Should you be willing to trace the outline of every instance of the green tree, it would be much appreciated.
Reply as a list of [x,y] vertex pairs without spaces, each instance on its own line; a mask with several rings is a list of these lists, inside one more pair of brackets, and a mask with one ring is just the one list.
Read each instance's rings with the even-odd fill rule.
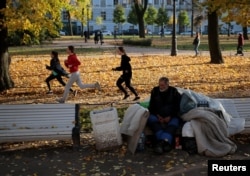
[[145,14],[145,23],[149,25],[151,25],[155,24],[155,22],[157,15],[157,9],[152,6],[149,6]]
[[169,20],[169,18],[167,14],[167,10],[165,8],[161,7],[158,9],[158,11],[157,16],[155,22],[157,25],[162,27],[163,29],[164,25],[168,24]]
[[103,18],[101,16],[97,16],[99,17],[96,17],[96,24],[101,26],[103,23]]
[[121,5],[117,5],[115,9],[114,8],[113,17],[113,22],[118,25],[119,30],[121,30],[121,26],[120,25],[124,23],[126,21],[125,14],[125,10]]
[[190,23],[187,11],[180,11],[180,12],[178,16],[179,27],[179,31],[181,32],[185,31],[186,26],[190,25]]
[[[40,34],[45,30],[53,34],[58,34],[58,29],[62,26],[61,21],[61,10],[67,2],[67,0],[45,0],[41,1],[31,0],[20,0],[16,1],[8,0],[1,0],[0,3],[0,92],[14,87],[14,84],[10,76],[9,71],[9,67],[11,60],[8,50],[8,32],[18,31],[23,31],[23,43],[28,43],[34,37],[39,38]],[[26,33],[27,30],[30,33]]]
[[82,36],[83,34],[83,26],[86,26],[88,19],[90,19],[91,12],[91,8],[90,7],[91,1],[89,0],[78,0],[74,3],[76,4],[69,4],[69,6],[71,6],[66,8],[71,12],[72,19],[73,18],[81,22],[82,26]]
[[134,4],[135,10],[137,16],[139,28],[139,37],[141,38],[145,38],[145,30],[144,19],[144,15],[147,9],[148,4],[148,0],[134,0]]
[[137,25],[138,23],[137,14],[136,16],[135,7],[133,6],[131,6],[131,9],[128,14],[127,18],[127,22],[128,22],[134,25]]

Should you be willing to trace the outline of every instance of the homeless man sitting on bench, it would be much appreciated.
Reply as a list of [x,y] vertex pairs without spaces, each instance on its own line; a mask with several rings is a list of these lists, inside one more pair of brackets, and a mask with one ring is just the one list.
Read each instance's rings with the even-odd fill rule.
[[157,154],[161,154],[164,152],[169,152],[172,148],[174,137],[176,131],[179,126],[181,120],[178,116],[179,109],[181,96],[175,87],[169,86],[169,79],[166,77],[161,77],[159,80],[159,85],[153,88],[151,92],[150,100],[148,110],[149,108],[150,115],[147,122],[147,126],[151,129],[154,135],[152,142],[153,144],[154,150]]

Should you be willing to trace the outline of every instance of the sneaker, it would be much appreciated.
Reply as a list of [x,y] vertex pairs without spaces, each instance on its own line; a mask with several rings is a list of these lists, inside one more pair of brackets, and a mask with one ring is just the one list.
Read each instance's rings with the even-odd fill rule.
[[101,90],[101,86],[100,86],[99,82],[96,82],[95,84],[95,88],[100,91]]
[[65,103],[64,99],[63,101],[62,98],[60,98],[55,100],[59,103]]
[[141,99],[139,98],[141,97],[137,96],[132,100],[135,101]]
[[74,97],[78,96],[77,95],[77,90],[74,90],[73,93]]
[[164,141],[162,144],[163,151],[166,152],[170,152],[172,149],[171,145],[168,143],[170,142]]
[[126,94],[123,99],[124,100],[126,99],[131,95],[127,94]]
[[161,155],[159,154],[163,154],[164,150],[163,152],[163,148],[161,144],[162,143],[158,143],[153,149],[155,153]]
[[51,90],[46,93],[47,94],[53,94],[53,91]]

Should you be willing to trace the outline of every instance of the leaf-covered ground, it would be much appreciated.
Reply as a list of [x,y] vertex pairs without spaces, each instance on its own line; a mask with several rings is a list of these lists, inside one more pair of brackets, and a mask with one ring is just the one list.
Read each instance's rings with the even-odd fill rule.
[[[174,175],[179,176],[188,175],[207,175],[207,159],[215,159],[197,155],[191,155],[181,150],[173,150],[169,153],[160,156],[153,154],[151,149],[133,155],[127,152],[126,145],[108,152],[99,152],[95,150],[95,142],[91,134],[82,134],[81,139],[81,147],[79,151],[72,151],[71,141],[45,141],[1,144],[0,149],[0,166],[1,174],[5,176],[18,175],[42,176],[47,175],[70,176],[131,176],[154,175]],[[134,74],[133,79],[133,84],[138,91],[142,99],[147,98],[153,86],[157,85],[159,77],[164,76],[170,77],[171,85],[190,89],[214,97],[250,97],[250,92],[249,88],[250,82],[249,69],[250,59],[245,57],[225,57],[225,64],[219,65],[209,64],[210,57],[202,57],[180,56],[176,57],[164,56],[145,56],[141,57],[131,57]],[[52,82],[53,95],[46,95],[47,88],[44,81],[50,72],[45,69],[45,64],[49,64],[49,56],[41,56],[13,57],[10,70],[12,78],[15,83],[15,88],[2,93],[0,97],[0,102],[8,104],[17,103],[54,103],[56,98],[61,96],[63,92],[63,87],[58,84],[56,80]],[[115,85],[116,80],[121,73],[111,71],[111,68],[119,65],[120,61],[119,57],[105,56],[87,57],[79,55],[79,59],[82,61],[81,72],[82,80],[87,83],[98,81],[101,83],[102,91],[92,90],[80,90],[76,85],[72,88],[79,90],[77,97],[69,96],[68,103],[74,103],[78,102],[85,104],[107,104],[121,99],[122,95]],[[249,135],[237,135],[232,138],[237,144],[238,150],[234,155],[230,155],[220,158],[225,160],[232,159],[249,159],[250,155],[249,144]],[[61,56],[62,63],[66,56]],[[121,101],[125,103],[130,101]],[[133,96],[129,98],[132,100]]]
[[[159,77],[164,76],[169,77],[171,85],[183,88],[187,88],[204,94],[213,97],[250,97],[250,77],[249,75],[250,61],[249,57],[224,57],[226,64],[209,64],[210,58],[205,56],[201,57],[183,56],[172,57],[170,56],[133,56],[131,63],[133,67],[133,76],[132,83],[140,95],[142,100],[148,97],[152,88],[157,85]],[[54,103],[56,98],[62,96],[63,88],[55,79],[51,83],[54,95],[46,95],[47,87],[44,81],[50,72],[45,69],[45,64],[49,64],[49,55],[43,55],[41,56],[17,56],[13,57],[10,69],[11,76],[15,84],[15,88],[2,93],[0,100],[1,103]],[[111,71],[111,68],[119,66],[121,58],[112,56],[89,56],[77,55],[82,63],[80,68],[81,72],[81,78],[84,83],[93,83],[97,81],[101,84],[102,91],[87,89],[82,90],[74,84],[73,89],[77,89],[78,93],[76,97],[70,95],[68,99],[68,103],[97,104],[104,104],[121,100],[123,96],[116,86],[116,80],[122,72],[117,72]],[[62,64],[66,55],[60,55]],[[131,100],[134,98],[132,94],[129,99]],[[67,78],[64,78],[66,83]]]

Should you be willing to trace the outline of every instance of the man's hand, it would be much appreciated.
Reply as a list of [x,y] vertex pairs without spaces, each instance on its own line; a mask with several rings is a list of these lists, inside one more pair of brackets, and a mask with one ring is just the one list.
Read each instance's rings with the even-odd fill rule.
[[168,123],[170,121],[171,117],[172,116],[163,117],[159,115],[157,115],[158,119],[160,123]]

